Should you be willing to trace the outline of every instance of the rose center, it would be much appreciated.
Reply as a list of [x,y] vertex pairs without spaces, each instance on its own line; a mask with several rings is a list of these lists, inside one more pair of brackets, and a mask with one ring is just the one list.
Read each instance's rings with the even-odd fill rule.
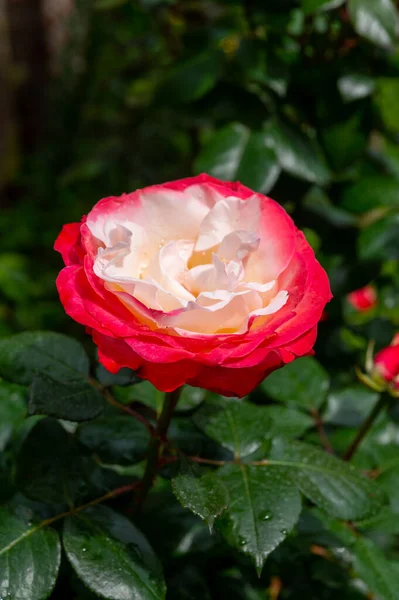
[[203,333],[225,332],[238,333],[257,321],[263,321],[287,303],[288,295],[285,290],[280,290],[276,280],[264,280],[265,251],[260,249],[261,240],[256,231],[259,221],[256,200],[243,202],[233,197],[217,203],[198,223],[196,232],[188,238],[179,237],[171,225],[156,229],[152,222],[134,222],[127,219],[110,227],[94,261],[94,273],[105,282],[106,289],[116,294],[125,305],[137,315],[138,310],[142,314],[142,305],[148,309],[159,311],[163,316],[157,318],[157,323],[177,331],[186,330]]

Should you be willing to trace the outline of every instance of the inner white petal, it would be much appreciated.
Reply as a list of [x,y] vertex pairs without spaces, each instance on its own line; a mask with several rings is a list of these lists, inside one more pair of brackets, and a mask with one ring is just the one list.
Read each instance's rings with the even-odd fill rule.
[[262,316],[269,315],[273,314],[279,310],[287,303],[289,295],[286,290],[280,290],[277,294],[269,304],[263,308],[255,310],[252,314],[256,316]]
[[[204,191],[201,186],[191,186],[191,193],[151,188],[151,192],[141,191],[137,211],[131,205],[124,214],[120,203],[116,203],[117,211],[107,219],[99,218],[89,226],[105,247],[99,248],[94,264],[94,273],[105,282],[106,289],[115,294],[144,323],[151,322],[155,326],[170,328],[177,335],[237,334],[247,331],[253,317],[261,317],[259,322],[281,309],[288,302],[288,291],[279,289],[278,280],[265,281],[268,272],[265,254],[261,251],[258,230],[260,222],[260,203],[256,195],[245,201],[235,197],[221,198],[216,192]],[[144,306],[157,312],[146,315]]]
[[260,221],[260,206],[258,197],[255,195],[247,200],[230,197],[221,200],[214,205],[202,222],[195,248],[197,252],[203,251],[220,244],[227,235],[238,230],[257,232]]
[[187,302],[195,300],[195,297],[180,281],[184,279],[185,273],[187,269],[187,262],[193,250],[194,243],[184,240],[179,240],[170,242],[164,246],[156,253],[148,267],[148,270],[144,272],[144,277],[148,277],[157,282],[166,291]]
[[251,253],[256,251],[260,243],[260,239],[253,231],[244,231],[240,230],[238,231],[234,231],[226,235],[223,239],[216,254],[223,259],[231,261],[234,260],[242,261]]

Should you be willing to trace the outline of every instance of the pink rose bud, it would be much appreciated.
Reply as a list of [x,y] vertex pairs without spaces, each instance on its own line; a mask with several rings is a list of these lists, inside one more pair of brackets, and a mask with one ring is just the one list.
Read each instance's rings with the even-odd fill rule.
[[204,175],[149,187],[117,197],[101,199],[80,223],[65,224],[55,244],[66,265],[57,278],[58,291],[66,312],[85,327],[98,347],[99,361],[114,374],[122,367],[129,367],[163,391],[171,391],[186,383],[231,396],[245,396],[271,372],[298,357],[312,354],[321,315],[331,296],[328,278],[302,232],[298,230],[291,218],[277,202],[238,183],[224,182]]
[[359,289],[352,292],[348,294],[347,299],[351,306],[356,310],[360,312],[364,312],[376,307],[377,305],[377,296],[375,288],[371,285],[367,285],[364,287]]
[[[394,386],[399,389],[399,345],[397,342],[395,345],[391,345],[384,348],[375,355],[373,363],[374,372],[382,379],[388,382],[392,382]],[[393,341],[399,342],[398,335],[396,335]]]

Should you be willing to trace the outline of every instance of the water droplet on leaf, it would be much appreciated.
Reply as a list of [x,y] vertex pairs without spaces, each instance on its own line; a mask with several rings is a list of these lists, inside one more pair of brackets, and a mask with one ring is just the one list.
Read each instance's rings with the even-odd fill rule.
[[264,521],[267,521],[272,519],[273,518],[273,514],[271,512],[267,511],[260,515],[260,519]]

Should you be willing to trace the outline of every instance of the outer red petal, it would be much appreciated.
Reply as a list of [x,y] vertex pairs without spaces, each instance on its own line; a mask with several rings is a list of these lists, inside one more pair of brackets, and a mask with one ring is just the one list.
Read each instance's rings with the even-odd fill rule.
[[81,245],[81,235],[80,233],[81,223],[73,223],[64,225],[58,237],[55,242],[54,247],[55,250],[61,253],[63,259],[66,266],[76,264],[80,264],[84,255],[84,251]]

